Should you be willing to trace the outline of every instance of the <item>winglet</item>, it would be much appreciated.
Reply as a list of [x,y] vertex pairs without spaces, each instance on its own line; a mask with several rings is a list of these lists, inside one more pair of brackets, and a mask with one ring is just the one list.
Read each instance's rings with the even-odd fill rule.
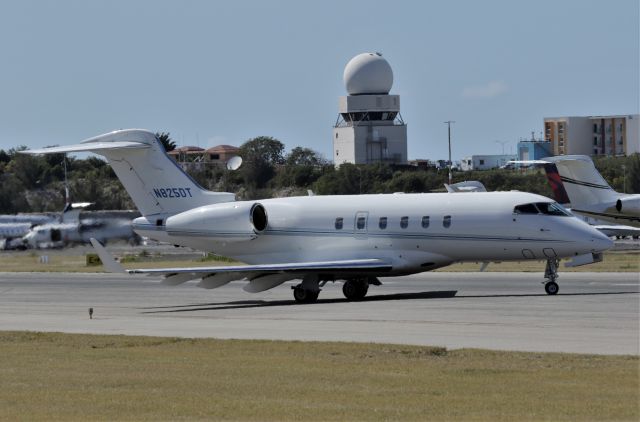
[[99,257],[103,265],[108,272],[113,273],[126,273],[126,270],[122,267],[120,263],[116,262],[114,258],[107,251],[95,238],[90,238],[90,241]]

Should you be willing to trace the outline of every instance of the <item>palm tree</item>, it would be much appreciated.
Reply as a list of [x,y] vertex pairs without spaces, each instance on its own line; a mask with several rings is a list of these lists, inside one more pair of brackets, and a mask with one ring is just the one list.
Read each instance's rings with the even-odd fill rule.
[[171,140],[169,132],[156,132],[156,136],[163,146],[166,152],[173,151],[176,147],[176,146],[175,142]]

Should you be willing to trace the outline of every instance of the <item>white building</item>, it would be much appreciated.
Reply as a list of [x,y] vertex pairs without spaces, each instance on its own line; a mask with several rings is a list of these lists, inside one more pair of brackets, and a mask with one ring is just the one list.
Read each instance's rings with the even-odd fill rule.
[[556,155],[580,154],[587,155],[629,155],[640,152],[640,115],[585,116],[553,117],[544,118],[544,134],[545,140],[550,141],[552,153]]
[[333,130],[333,160],[336,166],[344,163],[365,164],[380,162],[407,164],[407,128],[400,115],[400,99],[398,95],[388,95],[393,83],[393,73],[389,64],[379,53],[363,53],[352,58],[346,66],[344,72],[344,82],[348,95],[339,98],[339,116]]
[[510,160],[517,160],[517,155],[473,155],[461,159],[460,168],[462,171],[481,170],[486,170],[494,168],[499,168],[505,166]]

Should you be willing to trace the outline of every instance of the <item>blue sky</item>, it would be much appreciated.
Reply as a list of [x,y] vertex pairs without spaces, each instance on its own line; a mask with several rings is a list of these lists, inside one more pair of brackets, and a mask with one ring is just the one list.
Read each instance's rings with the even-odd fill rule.
[[345,64],[358,52],[381,51],[394,70],[393,94],[401,94],[401,113],[408,126],[409,158],[446,158],[448,137],[444,120],[453,120],[453,159],[474,153],[501,153],[504,140],[506,153],[533,130],[540,133],[544,116],[619,114],[639,113],[640,95],[640,9],[638,0],[434,1],[166,1],[1,1],[0,7],[0,148],[73,143],[114,129],[137,127],[170,132],[178,144],[211,146],[223,143],[238,145],[254,136],[267,135],[280,139],[289,148],[305,145],[331,157],[331,131],[336,119],[338,96],[346,94],[342,79]]

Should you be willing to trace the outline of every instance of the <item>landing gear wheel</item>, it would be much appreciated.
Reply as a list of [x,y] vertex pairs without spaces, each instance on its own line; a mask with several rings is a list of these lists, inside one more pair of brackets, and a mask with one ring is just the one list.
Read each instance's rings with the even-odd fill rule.
[[320,291],[314,292],[304,289],[299,285],[295,287],[294,286],[293,291],[294,299],[299,303],[312,303],[316,302]]
[[557,283],[553,281],[550,281],[545,284],[545,290],[548,295],[555,295],[558,293],[559,287]]
[[558,293],[559,287],[555,280],[557,280],[558,276],[558,272],[559,260],[557,259],[548,259],[545,270],[545,278],[547,281],[545,284],[545,290],[548,295],[555,295]]
[[343,285],[343,293],[346,299],[350,301],[355,301],[363,299],[366,295],[368,291],[369,286],[367,282],[363,280],[346,280]]

